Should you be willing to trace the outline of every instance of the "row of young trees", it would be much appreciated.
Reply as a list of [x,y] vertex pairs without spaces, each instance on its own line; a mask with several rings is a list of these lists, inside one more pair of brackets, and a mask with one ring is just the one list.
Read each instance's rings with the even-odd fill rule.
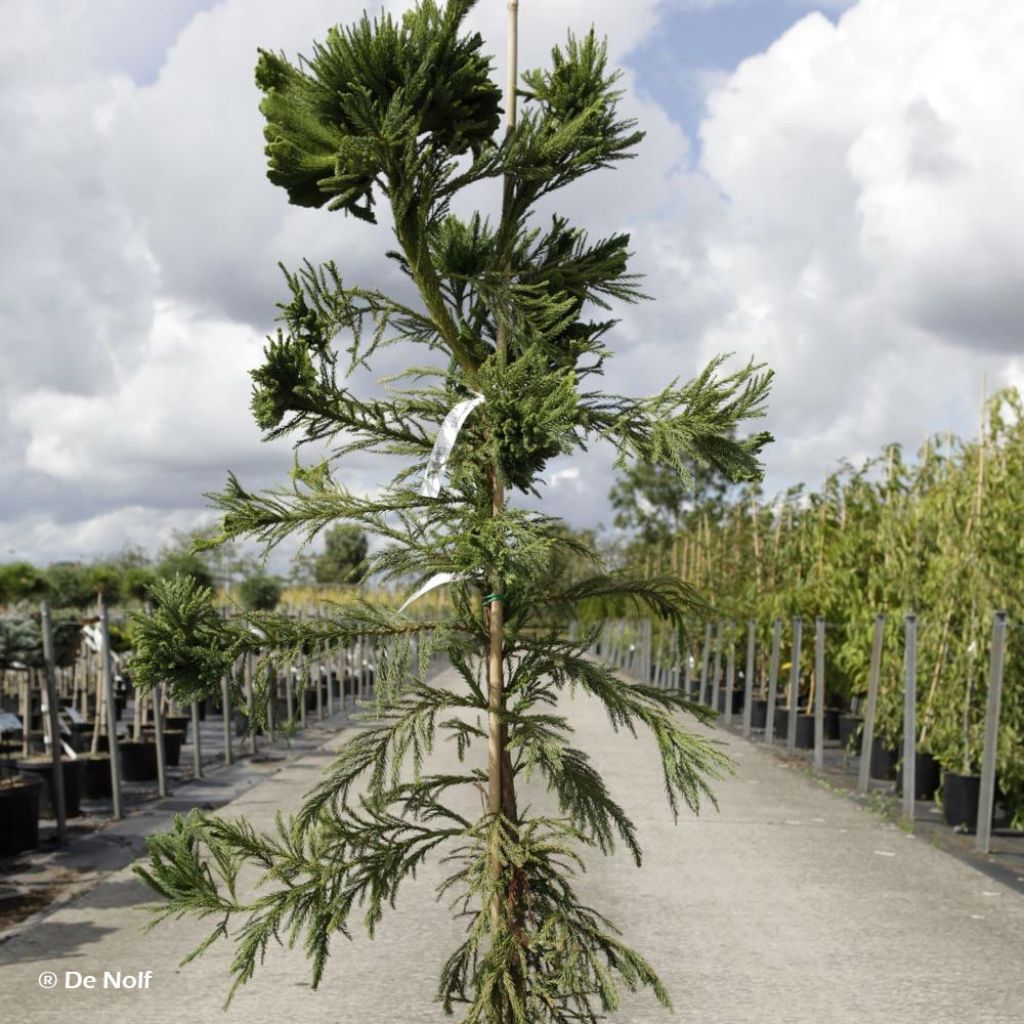
[[[711,482],[694,502],[650,469],[624,476],[612,493],[623,523],[637,532],[626,558],[644,572],[676,572],[707,595],[713,607],[706,615],[734,623],[730,638],[742,642],[748,618],[757,619],[761,656],[769,649],[773,619],[827,618],[826,685],[830,702],[841,707],[866,691],[875,615],[887,615],[877,730],[893,746],[901,738],[905,614],[918,616],[918,748],[935,756],[947,771],[976,774],[981,761],[988,657],[993,610],[1006,609],[1011,620],[998,761],[999,785],[1022,822],[1024,815],[1024,538],[1021,528],[1020,497],[1024,490],[1024,398],[1011,388],[993,396],[986,402],[983,429],[976,440],[937,434],[911,456],[894,444],[860,465],[842,464],[816,491],[799,485],[767,503],[757,487],[731,488]],[[801,670],[805,694],[813,684],[813,645],[805,642]],[[691,648],[701,641],[701,621],[692,621]]]

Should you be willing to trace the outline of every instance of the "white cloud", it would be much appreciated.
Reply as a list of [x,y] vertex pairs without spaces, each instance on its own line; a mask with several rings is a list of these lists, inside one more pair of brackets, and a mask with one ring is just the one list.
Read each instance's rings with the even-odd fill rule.
[[[627,228],[654,303],[624,310],[607,385],[628,393],[650,392],[722,349],[765,359],[778,373],[770,422],[781,440],[769,454],[770,486],[819,477],[838,457],[866,454],[893,437],[914,444],[929,430],[972,430],[981,370],[993,381],[1016,379],[1024,244],[1023,148],[1013,98],[1021,94],[1024,22],[1014,5],[987,0],[862,0],[835,24],[813,13],[730,76],[710,80],[700,167],[690,172],[687,137],[653,101],[636,96],[634,74],[624,76],[625,108],[649,133],[637,159],[559,195],[557,207],[598,234]],[[385,225],[377,230],[326,212],[295,209],[266,180],[253,68],[257,45],[304,53],[331,23],[351,21],[365,6],[356,0],[298,0],[287,5],[186,1],[157,26],[121,21],[127,0],[96,0],[94,29],[84,44],[75,4],[11,2],[13,32],[0,33],[0,126],[9,152],[1,169],[0,248],[7,269],[0,301],[0,544],[44,557],[130,538],[145,541],[202,517],[202,492],[220,486],[229,467],[258,485],[282,478],[292,459],[286,446],[262,446],[248,413],[248,375],[282,292],[276,262],[333,256],[352,279],[394,287],[398,281],[381,253],[392,243]],[[545,64],[550,46],[595,20],[618,64],[657,24],[660,4],[566,3],[522,6],[522,66]],[[579,465],[552,465],[548,508],[590,523],[605,517],[611,458],[598,448]],[[473,11],[503,78],[505,6],[494,3]],[[351,478],[362,488],[380,478],[372,463],[355,461]],[[494,205],[498,190],[473,198]],[[120,37],[98,27],[122,24]]]
[[840,456],[864,454],[893,437],[913,445],[946,426],[970,432],[981,372],[999,378],[1024,308],[1018,283],[1024,266],[1024,188],[1017,173],[1024,151],[1012,99],[1024,85],[1024,72],[1016,56],[1024,40],[1024,20],[1012,4],[931,0],[864,0],[834,25],[818,14],[804,18],[763,54],[748,60],[712,96],[702,128],[702,170],[722,198],[698,246],[699,258],[687,284],[701,283],[729,305],[707,322],[701,336],[705,356],[724,347],[763,356],[778,374],[771,415],[781,441],[768,458],[776,476],[818,477]]

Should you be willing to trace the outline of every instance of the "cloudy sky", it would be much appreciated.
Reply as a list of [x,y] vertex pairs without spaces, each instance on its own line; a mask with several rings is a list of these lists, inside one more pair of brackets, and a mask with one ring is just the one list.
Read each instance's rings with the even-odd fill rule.
[[[779,440],[768,453],[768,491],[801,479],[815,485],[841,457],[861,458],[893,439],[915,447],[931,431],[975,432],[982,374],[992,387],[1024,381],[1024,177],[1019,102],[1024,92],[1024,5],[1017,0],[630,0],[521,0],[521,64],[537,67],[569,26],[582,32],[593,19],[625,73],[626,108],[648,133],[637,160],[578,185],[560,207],[596,233],[628,229],[653,302],[628,310],[617,333],[609,384],[621,391],[644,394],[724,350],[766,361],[777,373],[768,424]],[[288,444],[263,445],[248,413],[248,369],[256,365],[282,289],[276,263],[334,257],[352,279],[389,286],[395,281],[382,256],[388,234],[328,213],[295,209],[266,181],[253,68],[257,46],[302,53],[330,24],[354,20],[363,0],[5,0],[0,6],[0,260],[0,560],[94,557],[132,543],[150,547],[209,518],[202,493],[220,487],[229,467],[253,487],[282,481],[293,459]],[[608,521],[609,459],[598,451],[587,461],[554,465],[549,478],[549,506],[581,525]],[[504,1],[483,0],[472,19],[499,58],[504,54]],[[353,488],[372,488],[381,476],[372,461],[354,461],[342,476]]]

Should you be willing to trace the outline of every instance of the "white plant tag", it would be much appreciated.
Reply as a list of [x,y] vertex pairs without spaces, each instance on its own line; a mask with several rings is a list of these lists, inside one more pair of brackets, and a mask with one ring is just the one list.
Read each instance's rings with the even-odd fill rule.
[[404,611],[408,606],[420,597],[431,590],[460,578],[460,574],[448,572],[442,572],[436,574],[425,582],[422,586],[406,599],[399,609],[400,613]]
[[441,425],[433,446],[424,474],[420,492],[422,496],[439,497],[442,481],[450,455],[460,430],[471,411],[484,401],[484,395],[477,394],[472,398],[466,399],[458,403],[449,411]]

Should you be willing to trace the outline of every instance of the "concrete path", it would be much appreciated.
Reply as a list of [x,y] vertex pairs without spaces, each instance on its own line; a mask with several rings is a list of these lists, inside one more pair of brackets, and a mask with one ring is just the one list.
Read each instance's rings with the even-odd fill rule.
[[[638,871],[625,855],[593,860],[581,888],[654,963],[674,996],[674,1011],[664,1011],[648,997],[630,999],[614,1019],[623,1022],[687,1021],[700,1024],[1020,1024],[1024,1019],[1024,900],[1006,888],[814,783],[748,743],[720,733],[737,765],[738,775],[717,785],[720,809],[670,823],[652,744],[612,734],[601,708],[581,697],[569,709],[582,745],[589,749],[637,824],[647,858]],[[125,869],[0,947],[0,990],[5,1018],[27,1024],[74,1020],[78,1024],[110,1024],[139,1020],[185,1024],[219,1019],[230,949],[216,946],[201,960],[181,969],[175,965],[206,931],[191,921],[169,922],[147,935],[141,933],[148,893]],[[312,993],[302,955],[275,949],[225,1017],[252,1024],[286,1021],[355,1024],[439,1022],[445,1019],[432,1001],[438,968],[461,935],[444,908],[433,903],[432,887],[442,872],[434,867],[410,884],[373,941],[337,939],[322,988]],[[222,810],[266,825],[278,808],[294,808],[327,764],[334,741],[289,764]],[[148,990],[64,990],[65,971],[95,974],[154,971]],[[57,974],[58,988],[43,991],[37,981],[44,970]],[[533,790],[523,801],[543,802],[544,794]]]

